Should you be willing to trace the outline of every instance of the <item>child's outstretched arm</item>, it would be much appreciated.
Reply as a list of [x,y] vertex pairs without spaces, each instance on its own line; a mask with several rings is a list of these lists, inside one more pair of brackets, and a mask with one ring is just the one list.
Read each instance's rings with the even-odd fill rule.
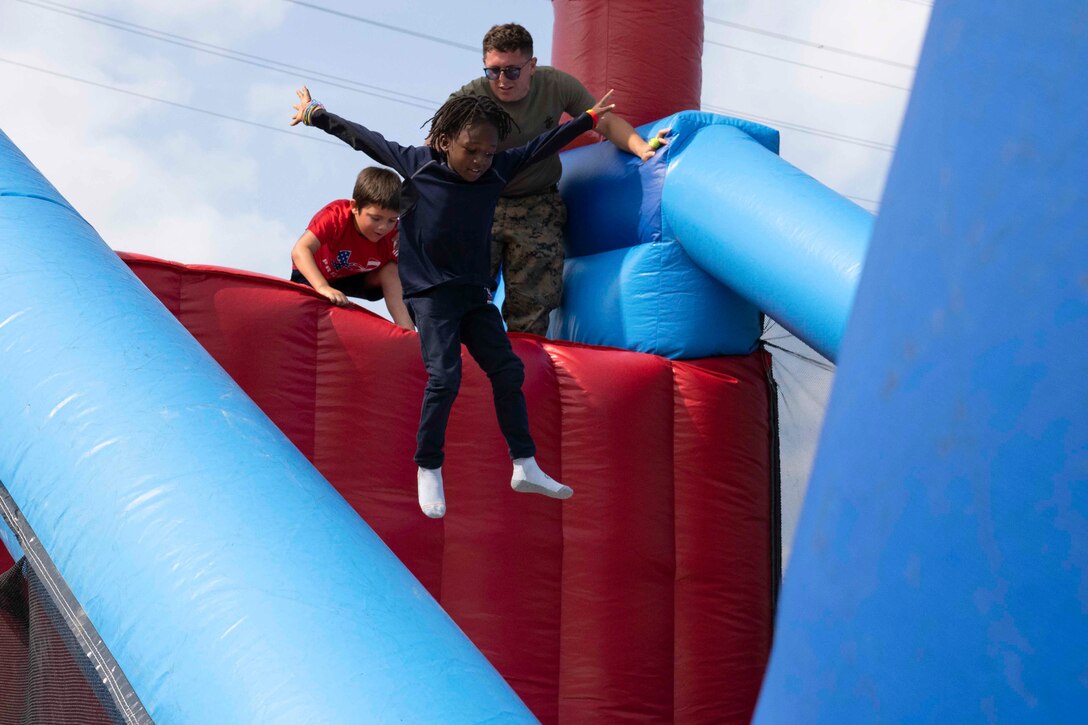
[[295,105],[290,125],[301,123],[319,128],[339,138],[356,150],[362,151],[376,161],[394,169],[403,177],[408,178],[421,166],[431,159],[429,148],[405,147],[386,139],[378,133],[326,111],[323,105],[313,100],[307,88],[304,86],[296,92],[300,102]]
[[610,89],[595,105],[579,116],[539,136],[523,146],[507,150],[496,157],[495,166],[500,166],[500,158],[507,165],[504,173],[515,173],[523,167],[541,160],[556,153],[582,133],[596,127],[601,118],[605,117],[615,108],[615,104],[609,102],[614,91]]
[[349,302],[344,293],[332,287],[321,272],[316,262],[314,254],[320,247],[320,241],[311,231],[307,229],[292,248],[291,256],[295,266],[311,285],[313,289],[337,306],[344,306]]

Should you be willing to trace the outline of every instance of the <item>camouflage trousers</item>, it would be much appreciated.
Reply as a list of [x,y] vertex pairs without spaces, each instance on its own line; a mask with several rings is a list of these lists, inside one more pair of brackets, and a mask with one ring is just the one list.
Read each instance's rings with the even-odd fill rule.
[[563,230],[567,217],[566,207],[557,191],[549,191],[524,197],[499,199],[492,228],[491,273],[495,276],[502,267],[505,289],[505,297],[502,312],[509,330],[546,335],[551,311],[561,304],[564,260]]

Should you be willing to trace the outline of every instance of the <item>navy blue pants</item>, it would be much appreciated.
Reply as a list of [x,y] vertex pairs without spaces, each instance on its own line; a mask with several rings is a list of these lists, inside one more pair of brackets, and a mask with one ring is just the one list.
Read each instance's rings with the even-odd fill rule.
[[[383,299],[383,288],[370,276],[378,270],[372,270],[372,272],[362,273],[347,276],[328,281],[331,287],[342,292],[347,296],[361,298],[370,301],[375,301]],[[313,287],[308,280],[297,270],[292,270],[290,281]]]
[[418,331],[423,359],[428,374],[417,437],[416,465],[426,468],[438,468],[443,464],[445,435],[450,412],[460,386],[462,371],[460,345],[464,344],[491,382],[497,418],[513,459],[535,455],[535,445],[529,432],[526,402],[522,390],[525,366],[513,352],[498,309],[488,301],[488,291],[484,287],[445,285],[404,300]]

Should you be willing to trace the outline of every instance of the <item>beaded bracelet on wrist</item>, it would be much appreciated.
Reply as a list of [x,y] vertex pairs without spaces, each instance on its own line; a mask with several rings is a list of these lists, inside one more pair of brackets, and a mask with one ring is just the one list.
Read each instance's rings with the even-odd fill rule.
[[323,104],[315,100],[311,100],[304,110],[302,121],[307,126],[312,126],[312,115],[315,110],[325,108]]

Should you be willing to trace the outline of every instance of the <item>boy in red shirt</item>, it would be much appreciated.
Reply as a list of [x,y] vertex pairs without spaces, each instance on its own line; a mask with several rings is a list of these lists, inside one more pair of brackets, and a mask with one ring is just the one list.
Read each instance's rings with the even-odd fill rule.
[[309,285],[335,305],[347,305],[347,295],[373,301],[383,297],[393,322],[407,329],[415,329],[403,300],[398,270],[398,218],[400,206],[400,179],[393,171],[369,166],[358,174],[352,198],[332,201],[316,214],[292,249],[292,281]]

